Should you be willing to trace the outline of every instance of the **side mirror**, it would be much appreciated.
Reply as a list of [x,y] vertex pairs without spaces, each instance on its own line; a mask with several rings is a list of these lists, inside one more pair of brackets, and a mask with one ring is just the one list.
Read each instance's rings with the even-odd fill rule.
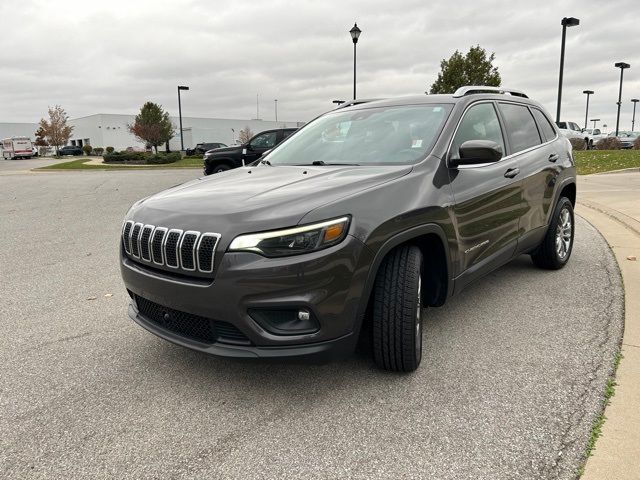
[[486,140],[470,140],[463,143],[459,149],[459,154],[460,158],[449,158],[449,167],[456,168],[461,165],[472,165],[498,162],[502,158],[503,154],[502,147],[495,142]]

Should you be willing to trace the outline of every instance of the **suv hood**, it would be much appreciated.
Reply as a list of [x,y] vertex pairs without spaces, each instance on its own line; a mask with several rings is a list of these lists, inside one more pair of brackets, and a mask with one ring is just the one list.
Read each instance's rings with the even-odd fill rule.
[[[267,166],[238,168],[224,173],[204,177],[158,193],[134,205],[127,216],[127,220],[174,228],[216,232],[225,235],[252,232],[296,225],[306,213],[318,207],[405,175],[413,169],[411,165],[393,166]],[[344,214],[349,214],[349,204],[345,201]]]

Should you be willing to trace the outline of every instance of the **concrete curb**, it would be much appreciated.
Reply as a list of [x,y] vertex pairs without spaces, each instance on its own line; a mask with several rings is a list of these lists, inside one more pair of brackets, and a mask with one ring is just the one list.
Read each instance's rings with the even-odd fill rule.
[[625,288],[625,328],[621,350],[623,357],[616,374],[617,385],[615,393],[605,411],[606,420],[592,456],[587,461],[583,480],[610,480],[639,479],[638,460],[640,456],[640,261],[633,261],[628,258],[640,257],[640,229],[636,220],[622,213],[587,199],[585,202],[579,201],[576,212],[597,228],[609,244],[615,256],[620,268]]
[[593,175],[606,175],[620,173],[636,172],[640,172],[640,167],[632,167],[630,168],[621,169],[617,170],[614,170],[592,174]]

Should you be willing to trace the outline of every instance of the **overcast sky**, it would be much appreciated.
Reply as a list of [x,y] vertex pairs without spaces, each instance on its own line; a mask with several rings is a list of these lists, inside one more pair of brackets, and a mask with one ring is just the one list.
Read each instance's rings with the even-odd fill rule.
[[278,99],[278,119],[303,122],[332,107],[331,100],[352,97],[352,44],[348,31],[356,20],[363,32],[358,43],[358,97],[384,97],[423,93],[437,77],[440,60],[477,44],[494,53],[504,86],[520,89],[537,99],[555,116],[562,16],[580,17],[580,26],[568,29],[562,117],[583,124],[585,109],[584,89],[594,90],[589,115],[614,128],[619,74],[613,63],[623,60],[633,66],[625,72],[621,129],[630,129],[632,106],[630,99],[640,97],[640,0],[573,0],[553,1],[482,0],[428,1],[423,0],[293,1],[129,0],[89,1],[55,0],[1,0],[2,38],[0,45],[0,122],[36,122],[45,114],[48,105],[61,104],[72,118],[97,113],[136,113],[147,99],[161,104],[173,115],[177,115],[177,84],[188,85],[192,90],[183,94],[183,115],[228,118],[256,118],[256,94],[260,95],[260,118],[274,119],[274,99]]

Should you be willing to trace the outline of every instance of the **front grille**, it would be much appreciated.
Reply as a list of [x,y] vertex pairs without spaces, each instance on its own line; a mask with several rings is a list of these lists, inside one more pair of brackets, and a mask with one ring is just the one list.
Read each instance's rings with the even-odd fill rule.
[[185,232],[179,229],[171,229],[127,221],[124,225],[122,231],[122,240],[124,251],[139,262],[169,267],[173,269],[180,269],[190,272],[212,273],[213,269],[215,250],[221,235],[209,232],[202,233],[190,230]]
[[145,319],[158,326],[173,333],[186,338],[204,343],[224,343],[240,345],[251,345],[250,340],[238,329],[233,325],[227,322],[219,321],[173,309],[156,303],[136,295],[135,299],[139,312]]

